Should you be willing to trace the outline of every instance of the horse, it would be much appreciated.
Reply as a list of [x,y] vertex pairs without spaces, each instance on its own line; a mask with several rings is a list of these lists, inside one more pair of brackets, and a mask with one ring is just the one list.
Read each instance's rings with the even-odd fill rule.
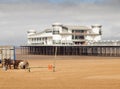
[[6,71],[9,67],[11,70],[11,59],[4,58],[2,61],[2,66]]
[[11,60],[10,58],[6,59],[7,58],[3,59],[3,64],[2,64],[4,68],[5,66],[7,70],[8,68],[11,69],[11,65],[13,65],[14,69],[19,69],[17,68],[25,69],[29,67],[29,65],[28,61],[24,60]]
[[29,66],[29,65],[28,61],[24,60],[19,63],[19,68],[23,69],[27,69]]
[[14,69],[18,69],[19,67],[19,63],[23,61],[24,60],[14,60]]

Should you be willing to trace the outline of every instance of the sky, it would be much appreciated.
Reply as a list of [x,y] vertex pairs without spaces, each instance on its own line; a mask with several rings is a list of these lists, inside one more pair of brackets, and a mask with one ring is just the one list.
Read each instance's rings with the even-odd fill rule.
[[16,45],[18,46],[23,45],[27,43],[27,31],[31,29],[33,29],[39,32],[51,26],[52,23],[59,22],[68,25],[81,25],[90,26],[94,24],[100,24],[104,27],[102,27],[102,31],[103,35],[102,36],[102,40],[119,40],[120,36],[120,0],[0,0],[0,45]]

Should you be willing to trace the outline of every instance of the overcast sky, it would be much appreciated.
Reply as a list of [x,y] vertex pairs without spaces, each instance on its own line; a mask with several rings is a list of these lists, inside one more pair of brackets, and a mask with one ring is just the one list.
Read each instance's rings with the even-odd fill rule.
[[120,38],[120,0],[0,0],[0,45],[21,45],[27,43],[27,30],[32,29],[34,29],[38,31],[38,32],[45,29],[46,28],[50,27],[52,23],[56,22],[60,22],[64,24],[86,25],[89,26],[93,24],[99,24],[103,25],[102,31],[103,33],[102,39],[105,40],[119,40]]

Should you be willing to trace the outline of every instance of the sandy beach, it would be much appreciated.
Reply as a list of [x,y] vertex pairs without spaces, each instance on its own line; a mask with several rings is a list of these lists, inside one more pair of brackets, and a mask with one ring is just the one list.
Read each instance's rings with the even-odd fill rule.
[[26,56],[24,54],[22,59],[24,59],[28,60],[31,67],[46,67],[50,64],[53,64],[55,61],[56,67],[56,72],[51,71],[53,70],[48,70],[48,68],[31,68],[31,72],[28,72],[28,70],[16,69],[13,70],[13,69],[5,71],[2,69],[0,69],[0,89],[120,89],[120,58],[118,57],[96,57],[88,56],[90,57],[80,56],[57,56],[56,58],[53,56],[34,56],[32,55]]

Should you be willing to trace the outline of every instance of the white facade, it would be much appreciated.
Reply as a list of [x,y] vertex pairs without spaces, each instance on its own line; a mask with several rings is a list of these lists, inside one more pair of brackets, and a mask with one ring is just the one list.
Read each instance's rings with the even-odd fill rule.
[[34,30],[29,30],[28,33],[28,45],[57,45],[55,44],[62,45],[86,45],[90,44],[94,42],[97,42],[101,40],[101,27],[103,26],[99,25],[92,25],[91,27],[83,26],[78,26],[64,25],[60,23],[55,23],[51,25],[53,26],[52,27],[44,30],[44,31],[38,33]]

